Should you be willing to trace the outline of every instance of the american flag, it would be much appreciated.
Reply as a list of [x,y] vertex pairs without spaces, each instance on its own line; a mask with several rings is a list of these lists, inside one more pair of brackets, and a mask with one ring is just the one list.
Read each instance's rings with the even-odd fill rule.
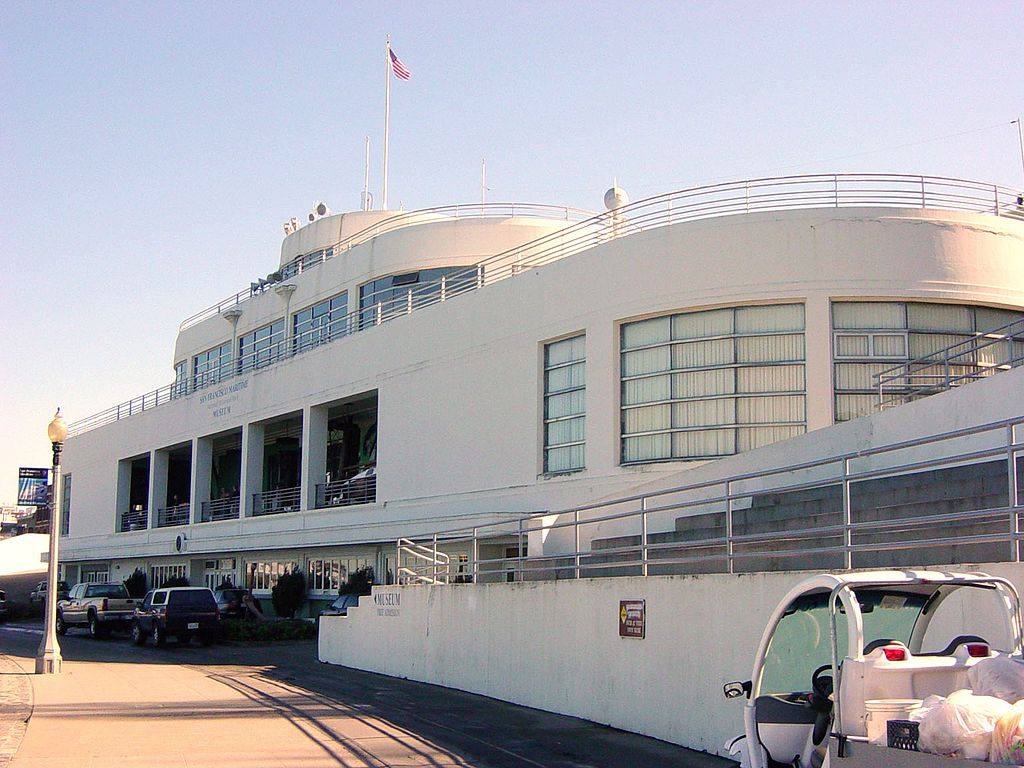
[[411,77],[411,73],[408,68],[404,65],[394,52],[395,51],[389,49],[390,57],[392,65],[392,70],[397,78],[403,80],[409,80]]

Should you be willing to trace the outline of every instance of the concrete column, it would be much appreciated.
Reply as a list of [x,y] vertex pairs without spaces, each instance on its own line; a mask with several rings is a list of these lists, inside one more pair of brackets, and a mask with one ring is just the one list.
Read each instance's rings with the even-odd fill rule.
[[240,517],[250,517],[253,513],[253,495],[262,491],[262,479],[264,452],[264,440],[265,428],[261,423],[243,424],[242,435],[242,445],[240,491]]
[[302,474],[301,505],[304,510],[314,509],[316,505],[316,484],[324,482],[326,471],[328,427],[328,406],[308,406],[303,408],[302,459]]
[[831,318],[829,297],[822,295],[809,296],[805,305],[805,347],[806,351],[807,431],[829,426],[833,423],[833,376]]
[[131,473],[132,459],[120,460],[118,463],[117,486],[115,499],[114,522],[113,530],[117,531],[121,531],[121,517],[129,509],[130,499]]
[[201,521],[201,512],[202,502],[210,501],[211,486],[213,445],[211,438],[193,438],[192,445],[191,486],[190,503],[190,522],[195,523]]
[[148,528],[156,528],[158,515],[158,508],[166,506],[169,457],[166,450],[153,450],[150,455],[150,469],[148,507]]

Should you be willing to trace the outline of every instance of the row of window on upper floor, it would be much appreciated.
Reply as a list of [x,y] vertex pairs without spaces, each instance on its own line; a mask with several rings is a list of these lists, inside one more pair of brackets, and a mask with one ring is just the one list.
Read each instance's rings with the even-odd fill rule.
[[360,285],[359,311],[350,314],[348,310],[348,292],[344,291],[291,314],[291,338],[286,338],[284,317],[243,335],[237,339],[237,355],[233,356],[232,343],[227,341],[193,356],[190,371],[187,359],[175,364],[175,394],[180,395],[215,383],[231,375],[266,366],[282,358],[325,343],[451,296],[473,290],[482,284],[482,267],[474,265],[435,268],[393,275]]

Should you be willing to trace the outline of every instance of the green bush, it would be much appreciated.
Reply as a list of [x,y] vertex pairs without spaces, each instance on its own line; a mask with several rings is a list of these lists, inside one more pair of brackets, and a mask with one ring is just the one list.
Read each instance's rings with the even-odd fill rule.
[[124,580],[124,584],[130,596],[134,598],[144,598],[147,592],[147,578],[144,570],[140,568],[136,568],[131,575]]
[[364,566],[350,573],[346,581],[339,590],[339,595],[351,594],[358,595],[370,595],[375,576],[374,569],[370,566]]
[[287,572],[279,577],[277,583],[272,590],[272,604],[277,615],[284,618],[291,619],[306,600],[306,588],[304,574],[297,570],[293,572]]
[[289,619],[265,621],[253,621],[237,619],[227,619],[220,623],[222,637],[226,640],[246,642],[247,641],[282,641],[315,639],[317,635],[317,624],[310,622]]

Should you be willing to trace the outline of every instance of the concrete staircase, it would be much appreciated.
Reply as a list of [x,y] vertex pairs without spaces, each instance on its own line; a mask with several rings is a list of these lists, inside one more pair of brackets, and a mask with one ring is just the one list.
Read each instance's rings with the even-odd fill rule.
[[[853,533],[854,546],[869,546],[895,541],[908,542],[911,547],[873,552],[854,552],[852,565],[859,568],[1002,561],[1011,559],[1012,551],[1009,541],[913,546],[913,542],[922,542],[937,537],[1008,534],[1012,527],[1009,513],[987,518],[983,511],[1008,506],[1009,495],[1006,462],[995,461],[861,481],[851,486],[851,517],[853,523],[899,522],[896,527]],[[734,542],[735,571],[750,572],[809,569],[826,570],[843,568],[843,557],[840,553],[814,551],[843,545],[842,531],[800,533],[809,529],[843,525],[841,484],[830,484],[797,491],[753,494],[748,509],[733,509],[733,536],[770,535],[772,539],[762,542]],[[649,575],[725,572],[725,510],[675,518],[674,530],[648,534]],[[592,540],[592,553],[584,556],[581,563],[585,576],[639,575],[640,565],[613,565],[639,559],[640,535],[627,535]],[[975,510],[978,520],[921,525],[920,517]],[[711,558],[681,563],[657,563],[676,558]],[[1018,461],[1018,476],[1024,486],[1024,459]],[[608,551],[628,547],[638,548],[630,552]],[[797,552],[787,556],[776,554],[782,551]]]

